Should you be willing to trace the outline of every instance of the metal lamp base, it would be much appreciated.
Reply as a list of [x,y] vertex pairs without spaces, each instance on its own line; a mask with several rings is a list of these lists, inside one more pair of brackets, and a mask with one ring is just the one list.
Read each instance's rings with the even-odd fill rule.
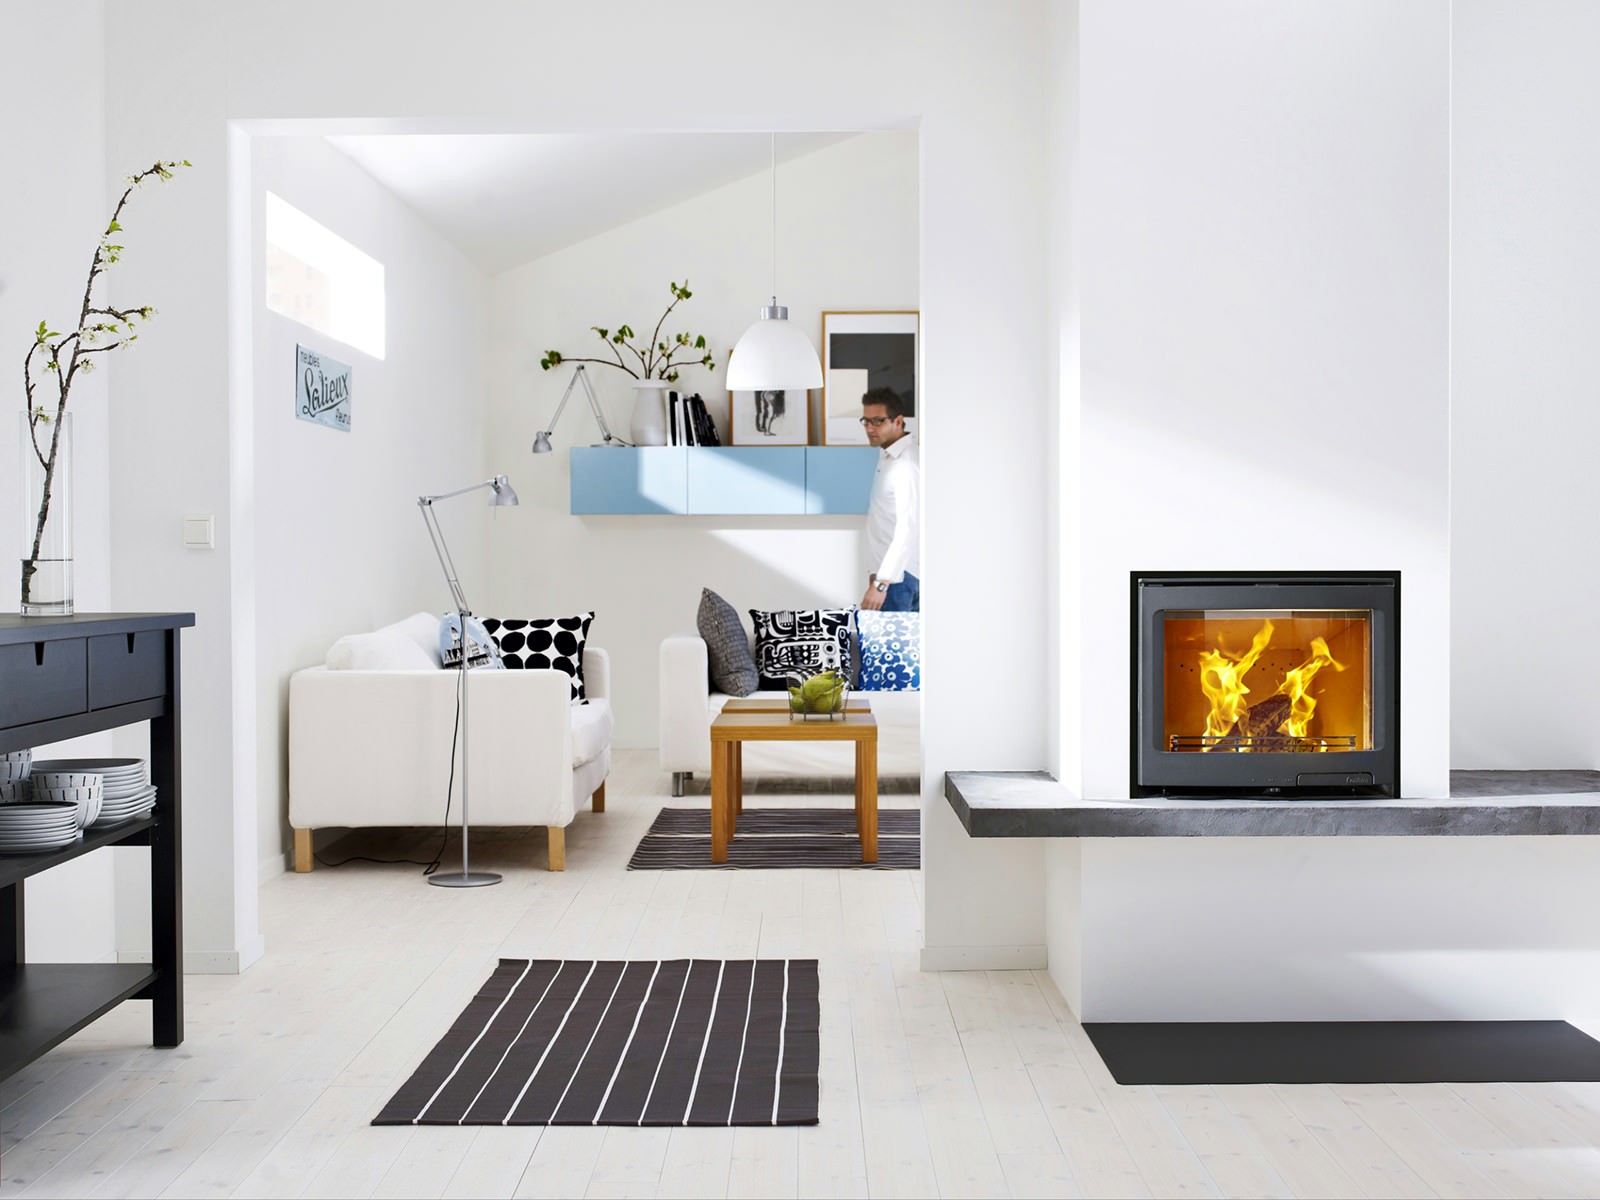
[[437,873],[428,877],[429,884],[444,887],[478,887],[501,883],[502,879],[500,874],[489,872],[459,872],[450,874]]

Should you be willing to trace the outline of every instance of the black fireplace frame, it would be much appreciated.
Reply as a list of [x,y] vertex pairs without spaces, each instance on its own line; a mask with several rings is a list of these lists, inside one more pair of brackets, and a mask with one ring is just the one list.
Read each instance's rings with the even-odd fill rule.
[[[1266,799],[1400,796],[1400,572],[1159,572],[1131,571],[1130,796],[1255,797]],[[1162,614],[1171,609],[1344,609],[1371,609],[1372,731],[1371,750],[1339,752],[1336,770],[1328,757],[1294,753],[1204,754],[1167,752],[1162,746],[1164,718],[1154,710],[1163,700],[1165,643]]]

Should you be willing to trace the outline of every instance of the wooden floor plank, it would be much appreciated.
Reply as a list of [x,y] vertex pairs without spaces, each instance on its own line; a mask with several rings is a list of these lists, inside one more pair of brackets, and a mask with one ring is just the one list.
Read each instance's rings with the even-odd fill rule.
[[1219,1189],[1228,1197],[1273,1197],[1291,1194],[1292,1190],[1258,1148],[1241,1130],[1230,1112],[1209,1087],[1158,1087],[1153,1090]]
[[667,1150],[658,1181],[657,1192],[664,1197],[680,1197],[686,1200],[721,1200],[728,1195],[728,1178],[733,1152],[734,1129],[709,1128],[678,1128],[670,1131]]
[[1313,1133],[1304,1126],[1267,1085],[1227,1085],[1212,1088],[1234,1119],[1296,1196],[1338,1198],[1367,1195],[1350,1175],[1332,1157]]
[[1420,1198],[1435,1196],[1434,1192],[1410,1166],[1340,1098],[1335,1088],[1329,1085],[1274,1085],[1272,1089],[1280,1101],[1318,1140],[1329,1154],[1367,1195],[1378,1197]]
[[1507,1194],[1487,1178],[1389,1085],[1340,1085],[1334,1091],[1361,1121],[1377,1135],[1440,1197],[1499,1197]]

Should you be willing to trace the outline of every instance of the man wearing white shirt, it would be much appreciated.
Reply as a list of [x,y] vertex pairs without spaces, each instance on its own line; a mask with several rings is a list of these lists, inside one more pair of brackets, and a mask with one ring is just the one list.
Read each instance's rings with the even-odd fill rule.
[[920,611],[920,464],[915,440],[907,436],[904,426],[905,404],[892,388],[878,387],[864,394],[862,423],[869,443],[880,448],[866,527],[869,562],[874,565],[861,604],[862,609],[890,611]]

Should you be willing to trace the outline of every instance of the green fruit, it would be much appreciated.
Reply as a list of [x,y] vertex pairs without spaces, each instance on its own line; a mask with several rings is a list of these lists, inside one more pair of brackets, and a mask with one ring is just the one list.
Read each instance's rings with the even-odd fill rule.
[[808,703],[826,695],[832,692],[836,683],[836,679],[832,673],[825,672],[809,677],[801,686],[801,693]]
[[788,688],[789,696],[789,706],[791,712],[805,712],[805,701],[800,688],[792,686]]

